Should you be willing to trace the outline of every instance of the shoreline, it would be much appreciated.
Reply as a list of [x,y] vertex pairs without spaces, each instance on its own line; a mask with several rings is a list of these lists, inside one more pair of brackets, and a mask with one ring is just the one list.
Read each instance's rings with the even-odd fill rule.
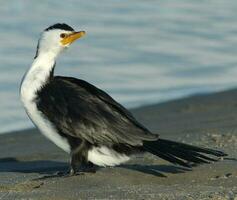
[[207,164],[193,168],[193,170],[188,170],[184,168],[170,164],[149,154],[137,157],[125,164],[114,168],[100,168],[97,173],[65,178],[54,177],[53,174],[58,171],[67,170],[69,156],[45,138],[35,129],[28,129],[0,135],[0,199],[119,199],[229,199],[237,198],[237,98],[237,89],[210,94],[198,95],[185,98],[142,107],[131,110],[135,117],[148,128],[155,133],[159,133],[161,138],[164,138],[200,146],[223,150],[229,154],[228,158],[216,163]]

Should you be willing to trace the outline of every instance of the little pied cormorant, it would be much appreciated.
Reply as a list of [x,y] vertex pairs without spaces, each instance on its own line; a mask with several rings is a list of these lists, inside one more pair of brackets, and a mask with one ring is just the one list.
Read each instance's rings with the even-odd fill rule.
[[223,152],[206,148],[202,148],[159,138],[136,120],[128,110],[118,103],[106,93],[98,88],[83,80],[70,77],[54,76],[55,61],[58,55],[73,42],[85,35],[84,31],[77,32],[71,27],[66,24],[55,24],[44,30],[38,43],[37,50],[33,63],[29,70],[24,75],[20,90],[21,99],[28,115],[37,128],[49,139],[65,151],[69,153],[71,157],[70,164],[70,174],[72,175],[76,173],[80,166],[90,163],[100,166],[114,166],[128,161],[131,155],[139,153],[148,152],[173,163],[191,168],[192,164],[207,163],[218,159],[208,156],[208,154],[218,157],[227,156]]

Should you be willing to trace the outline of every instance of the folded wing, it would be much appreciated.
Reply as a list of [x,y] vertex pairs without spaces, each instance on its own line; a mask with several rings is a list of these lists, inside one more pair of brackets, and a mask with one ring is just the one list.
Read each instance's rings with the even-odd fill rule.
[[108,145],[115,144],[125,144],[135,146],[139,146],[143,144],[143,141],[152,141],[158,139],[158,135],[153,134],[136,120],[128,110],[114,100],[106,93],[85,81],[69,77],[59,77],[59,76],[51,79],[38,93],[37,105],[39,110],[54,124],[59,131],[65,134],[88,141],[92,144]]

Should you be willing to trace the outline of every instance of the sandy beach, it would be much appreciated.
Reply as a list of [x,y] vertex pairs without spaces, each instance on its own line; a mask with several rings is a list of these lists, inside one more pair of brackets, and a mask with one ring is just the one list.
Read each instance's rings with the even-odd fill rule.
[[16,132],[9,134],[4,134],[0,136],[0,199],[85,199],[181,199],[211,199],[215,200],[226,199],[237,200],[237,90],[232,90],[224,92],[191,97],[136,109],[132,110],[133,114],[145,125],[155,133],[159,133],[162,138],[185,142],[191,144],[223,150],[230,155],[226,158],[218,162],[195,167],[191,170],[176,166],[148,154],[134,158],[126,164],[113,168],[99,168],[95,174],[91,173],[72,177],[58,177],[53,175],[58,171],[66,171],[68,167],[68,162],[69,156],[46,139],[35,129]]

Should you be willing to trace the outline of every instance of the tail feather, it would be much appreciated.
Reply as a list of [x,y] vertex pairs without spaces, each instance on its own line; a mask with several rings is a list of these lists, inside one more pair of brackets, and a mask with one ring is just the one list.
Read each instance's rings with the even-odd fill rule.
[[[217,161],[218,159],[213,156],[219,157],[228,156],[224,152],[207,148],[198,147],[182,143],[172,141],[163,139],[160,139],[156,141],[145,141],[143,145],[144,150],[162,158],[163,159],[175,164],[181,165],[182,166],[191,168],[192,166],[196,164],[209,163],[212,161]],[[209,157],[210,154],[213,157]]]

